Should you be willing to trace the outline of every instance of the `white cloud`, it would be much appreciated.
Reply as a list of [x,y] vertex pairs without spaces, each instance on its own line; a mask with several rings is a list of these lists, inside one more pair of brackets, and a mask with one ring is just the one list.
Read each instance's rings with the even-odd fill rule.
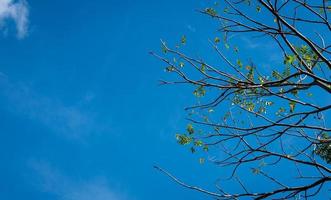
[[25,83],[13,82],[4,74],[0,72],[0,99],[2,102],[0,106],[20,117],[27,118],[43,125],[51,131],[65,136],[66,138],[83,140],[84,142],[85,137],[92,133],[102,133],[106,130],[109,130],[108,125],[99,123],[95,120],[96,114],[84,110],[84,105],[88,104],[93,100],[94,94],[89,93],[81,98],[81,100],[70,105],[66,105],[59,99],[53,97],[53,98],[43,95],[35,91],[33,87]]
[[28,27],[28,20],[29,12],[27,2],[24,0],[17,0],[19,1],[11,0],[0,0],[0,28],[2,29],[4,28],[6,24],[6,20],[14,20],[14,21],[16,25],[17,33],[17,37],[21,39],[25,37],[27,33]]
[[31,184],[38,190],[57,196],[59,200],[124,200],[128,198],[119,192],[114,190],[107,181],[105,177],[99,177],[87,180],[82,179],[76,180],[70,177],[65,175],[55,168],[46,162],[32,160],[28,163],[33,172],[33,179],[29,179]]

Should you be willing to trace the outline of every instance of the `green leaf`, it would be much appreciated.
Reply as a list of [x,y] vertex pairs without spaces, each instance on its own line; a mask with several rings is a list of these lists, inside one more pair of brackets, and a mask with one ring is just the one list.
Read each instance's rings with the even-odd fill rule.
[[200,140],[198,140],[194,142],[195,147],[196,146],[200,146],[199,147],[203,146],[203,142]]
[[205,11],[206,13],[214,17],[215,16],[217,15],[217,11],[213,8],[206,8]]
[[251,102],[246,102],[245,104],[247,105],[245,105],[247,110],[252,112],[253,110],[254,112],[255,104]]
[[185,35],[184,34],[181,38],[181,43],[185,45],[187,40]]
[[260,173],[260,169],[258,168],[252,168],[252,173],[256,175]]
[[267,101],[264,103],[268,106],[274,105],[273,104],[273,102],[269,101]]
[[331,163],[331,139],[327,132],[326,134],[324,131],[318,138],[319,142],[316,146],[314,153],[319,156],[325,161],[329,164]]
[[173,66],[169,66],[165,68],[166,73],[167,72],[171,72],[175,71],[175,68]]
[[296,55],[287,55],[284,60],[284,64],[293,64],[296,59]]
[[205,96],[206,92],[204,88],[204,86],[200,86],[202,85],[198,86],[194,91],[193,94],[197,97],[201,97]]
[[229,12],[229,8],[227,7],[225,7],[223,11],[224,13],[228,13]]
[[260,113],[266,113],[266,108],[262,106],[261,106],[258,111],[258,113],[262,114]]
[[267,163],[263,160],[259,163],[259,167],[263,167],[267,166]]
[[285,108],[281,107],[280,107],[276,113],[277,116],[281,116],[280,115],[285,112]]
[[261,11],[261,6],[258,5],[256,8],[256,11],[259,12]]
[[237,64],[241,69],[243,66],[243,65],[241,61],[242,60],[237,59]]
[[205,122],[209,122],[209,120],[208,116],[203,116],[203,121]]
[[162,42],[161,44],[161,51],[164,53],[168,53],[166,52],[168,51],[166,47]]
[[205,73],[206,67],[206,65],[204,64],[202,64],[200,70]]
[[280,93],[284,93],[284,88],[280,88],[279,91]]
[[290,110],[291,113],[294,112],[295,106],[296,106],[296,102],[292,101],[289,102]]
[[192,138],[187,136],[188,135],[182,134],[176,134],[176,139],[178,143],[182,145],[186,145],[192,142]]
[[187,131],[190,135],[193,134],[194,134],[194,129],[192,124],[188,124],[186,129]]
[[291,93],[293,95],[297,97],[298,93],[298,90],[294,89],[296,90],[292,90]]
[[249,70],[248,74],[247,75],[248,79],[252,81],[253,81],[254,77],[254,68],[250,66],[246,66],[246,69]]

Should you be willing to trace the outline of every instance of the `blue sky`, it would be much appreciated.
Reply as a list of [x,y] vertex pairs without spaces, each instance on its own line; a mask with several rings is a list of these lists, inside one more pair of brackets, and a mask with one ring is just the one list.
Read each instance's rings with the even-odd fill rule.
[[[174,86],[162,87],[158,86],[158,80],[166,76],[161,63],[147,53],[152,50],[159,51],[161,38],[174,43],[183,35],[187,36],[189,42],[193,41],[190,48],[194,55],[209,55],[208,39],[215,37],[216,33],[215,24],[209,19],[198,14],[194,9],[206,7],[207,1],[169,1],[95,0],[70,0],[44,1],[32,0],[22,1],[0,0],[0,153],[1,157],[0,174],[0,199],[19,199],[100,200],[199,199],[206,199],[203,195],[182,188],[172,182],[166,177],[153,169],[153,165],[158,165],[174,173],[187,182],[211,188],[215,178],[225,174],[222,170],[206,163],[202,165],[198,162],[200,156],[190,154],[187,148],[183,148],[176,143],[175,136],[176,131],[182,130],[186,123],[183,108],[192,102],[191,90]],[[271,62],[281,62],[280,55],[273,51],[270,57],[273,46],[266,43],[258,43],[246,38],[240,38],[240,42],[248,49],[256,49],[255,53],[262,56],[266,49]]]
[[174,138],[175,132],[185,125],[183,109],[189,97],[173,87],[160,87],[157,82],[164,74],[162,64],[148,54],[149,50],[160,50],[160,37],[176,41],[183,33],[197,38],[206,32],[196,26],[203,24],[204,18],[193,10],[202,4],[190,1],[113,1],[99,0],[95,1],[77,0],[37,1],[39,0],[17,1],[0,0],[0,125],[1,131],[0,152],[1,156],[0,175],[2,179],[0,186],[0,199],[73,199],[96,199],[122,200],[127,199],[172,199],[179,197],[186,199],[202,199],[203,196],[181,188],[152,168],[155,163],[180,175],[186,180],[202,184],[215,180],[202,176],[207,165],[200,165],[197,157],[189,154],[187,149],[177,145]]

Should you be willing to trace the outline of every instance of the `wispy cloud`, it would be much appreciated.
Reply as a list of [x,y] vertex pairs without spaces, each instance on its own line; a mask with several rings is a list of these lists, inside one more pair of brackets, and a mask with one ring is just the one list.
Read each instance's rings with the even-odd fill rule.
[[256,38],[258,37],[240,36],[239,38],[242,42],[242,46],[249,52],[254,52],[255,57],[252,59],[260,59],[259,62],[265,69],[266,71],[270,71],[272,67],[272,65],[278,65],[283,63],[283,56],[282,52],[279,47],[276,43],[272,41],[262,37]]
[[30,86],[28,84],[15,82],[11,81],[6,75],[0,72],[0,99],[4,108],[18,116],[27,118],[38,122],[49,128],[51,132],[59,133],[67,137],[67,138],[82,139],[93,131],[103,132],[107,126],[102,126],[101,124],[96,122],[94,114],[83,109],[84,105],[93,100],[94,95],[90,93],[82,97],[80,101],[70,105],[64,105],[60,99],[52,98],[38,93]]
[[33,179],[29,179],[31,184],[38,190],[57,196],[59,200],[123,200],[128,199],[125,195],[118,191],[112,188],[105,177],[98,177],[91,179],[87,180],[81,179],[75,179],[65,175],[59,170],[55,168],[49,163],[41,161],[34,160],[30,160],[28,164],[32,171]]
[[277,48],[276,44],[272,42],[264,40],[263,38],[256,38],[245,36],[241,36],[240,38],[244,43],[243,45],[247,48],[252,49],[256,49],[258,48],[263,49],[267,48],[268,49],[272,49]]
[[21,39],[25,37],[27,35],[28,25],[29,20],[28,22],[29,11],[27,2],[24,0],[17,0],[19,1],[11,0],[0,0],[0,27],[1,29],[5,28],[7,19],[8,20],[14,20],[14,21],[16,25],[17,33],[17,37]]
[[185,27],[188,27],[186,28],[192,32],[196,32],[196,28],[189,24]]

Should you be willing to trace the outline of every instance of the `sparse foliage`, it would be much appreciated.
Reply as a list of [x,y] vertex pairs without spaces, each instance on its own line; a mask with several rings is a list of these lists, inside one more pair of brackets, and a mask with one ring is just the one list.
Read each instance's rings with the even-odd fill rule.
[[[331,2],[324,0],[222,0],[199,12],[219,22],[218,30],[221,35],[211,39],[210,44],[222,61],[216,66],[210,64],[205,60],[187,55],[178,48],[171,48],[162,40],[162,54],[151,53],[167,65],[166,71],[177,74],[178,79],[170,81],[161,81],[162,84],[186,84],[194,87],[193,94],[198,100],[197,104],[187,108],[189,122],[185,133],[176,135],[179,144],[190,146],[193,154],[198,148],[204,151],[211,149],[223,152],[221,157],[208,160],[219,166],[232,169],[226,180],[235,180],[242,189],[241,192],[224,191],[221,185],[217,185],[217,192],[212,192],[186,184],[162,169],[158,168],[184,187],[200,191],[218,199],[235,199],[248,198],[263,199],[267,198],[274,199],[307,198],[313,197],[323,190],[330,191],[331,173],[331,141],[328,117],[331,113],[330,95],[331,89],[331,26],[330,22],[331,12]],[[263,41],[274,42],[276,50],[284,56],[281,66],[271,66],[271,70],[265,69],[262,63],[240,59],[239,48],[231,44],[230,38],[239,36],[258,37]],[[250,170],[257,180],[270,184],[270,191],[261,191],[245,183],[245,177],[237,177],[238,170]],[[285,179],[276,174],[276,166],[286,167],[290,173]],[[188,45],[184,35],[180,43]]]

